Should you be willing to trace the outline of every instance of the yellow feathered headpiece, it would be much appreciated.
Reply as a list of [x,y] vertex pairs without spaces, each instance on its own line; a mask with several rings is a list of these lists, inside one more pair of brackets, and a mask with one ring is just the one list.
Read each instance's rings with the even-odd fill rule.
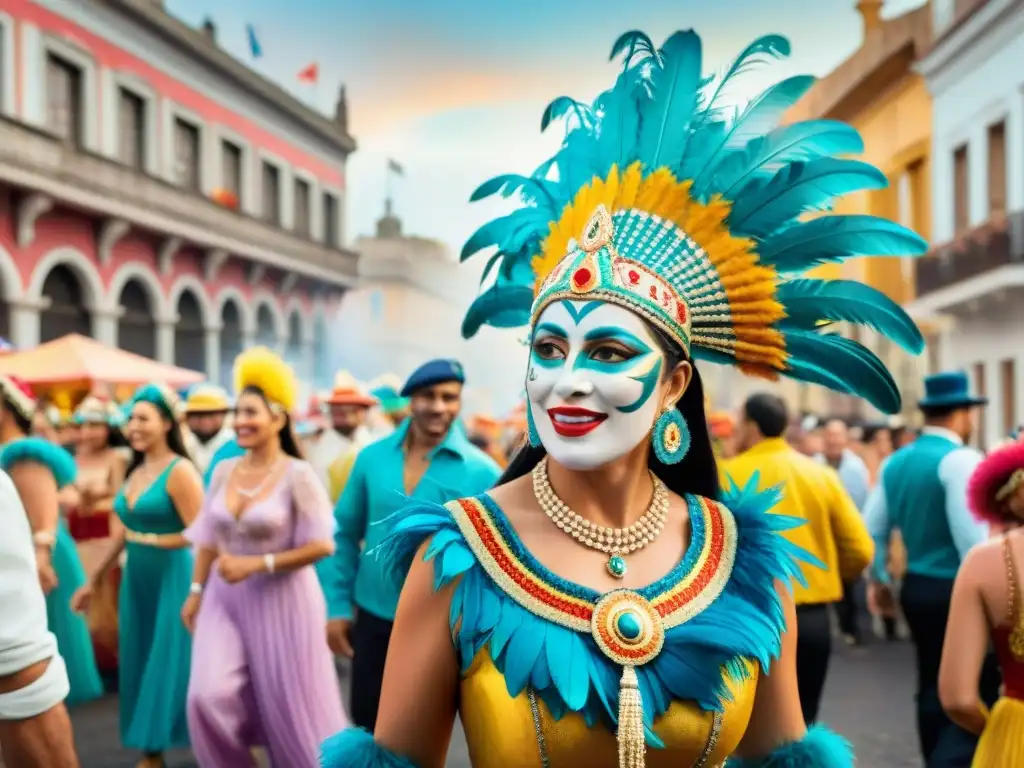
[[255,388],[260,390],[269,403],[279,407],[287,413],[293,412],[298,399],[298,382],[292,369],[277,355],[266,347],[254,347],[244,352],[236,358],[234,369],[236,390],[239,394],[247,388]]

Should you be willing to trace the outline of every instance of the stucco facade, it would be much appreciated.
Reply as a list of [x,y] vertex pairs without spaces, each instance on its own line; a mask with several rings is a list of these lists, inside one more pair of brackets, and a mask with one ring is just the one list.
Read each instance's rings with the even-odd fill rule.
[[1024,104],[1024,0],[992,0],[959,6],[943,22],[936,44],[918,64],[933,98],[932,185],[933,252],[917,266],[918,295],[909,310],[924,322],[939,323],[945,332],[935,358],[942,368],[962,368],[973,374],[975,385],[992,400],[983,420],[981,439],[989,444],[1024,420],[1024,343]]
[[[349,135],[343,94],[332,119],[316,113],[218,48],[215,29],[192,30],[166,13],[158,0],[6,0],[0,8],[0,333],[18,347],[29,347],[69,329],[88,333],[102,341],[207,372],[212,380],[224,380],[234,354],[257,340],[287,352],[305,379],[329,380],[327,331],[343,293],[356,281],[357,255],[345,247],[345,162],[356,145]],[[75,136],[56,127],[60,120],[74,120]],[[125,161],[127,144],[138,151],[131,162]],[[126,98],[136,111],[125,112]]]

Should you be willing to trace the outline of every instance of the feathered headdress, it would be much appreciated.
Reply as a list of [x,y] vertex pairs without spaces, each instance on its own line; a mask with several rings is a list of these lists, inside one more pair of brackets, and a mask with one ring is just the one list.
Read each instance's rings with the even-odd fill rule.
[[127,423],[131,407],[137,402],[146,402],[158,408],[161,413],[172,421],[177,421],[180,416],[180,397],[174,390],[164,384],[156,383],[149,383],[138,388],[131,399],[127,409],[116,409],[121,424]]
[[552,301],[594,299],[616,303],[644,317],[696,358],[737,366],[749,374],[774,379],[781,375],[863,397],[887,413],[900,410],[899,390],[881,361],[861,344],[825,330],[831,322],[865,325],[917,354],[924,341],[913,321],[886,295],[859,282],[802,277],[811,268],[861,255],[918,255],[927,244],[910,230],[880,218],[863,215],[822,215],[841,194],[886,187],[887,178],[871,165],[843,157],[863,151],[862,140],[852,127],[827,119],[780,125],[783,115],[814,83],[812,76],[791,77],[769,88],[738,113],[726,108],[723,98],[737,77],[763,61],[789,56],[789,41],[776,35],[761,37],[746,48],[721,78],[703,77],[701,39],[692,31],[676,31],[659,50],[642,31],[623,34],[612,48],[612,59],[624,53],[624,67],[614,86],[588,105],[563,96],[550,103],[542,118],[542,131],[555,118],[565,118],[569,129],[560,151],[530,176],[502,175],[480,185],[471,199],[519,193],[526,206],[482,226],[463,246],[462,260],[492,245],[498,249],[485,267],[485,279],[497,270],[493,285],[474,300],[462,330],[468,339],[484,324],[510,328],[532,323]]
[[24,419],[31,421],[35,414],[37,406],[37,402],[31,388],[24,381],[17,377],[9,375],[0,375],[0,392],[10,407],[17,411]]
[[1005,508],[1004,502],[1014,493],[1019,485],[1024,482],[1024,442],[1012,442],[992,451],[976,468],[968,482],[968,500],[971,510],[978,519],[986,522],[998,524],[1005,523],[1010,517]]
[[235,360],[234,369],[236,392],[240,393],[247,388],[259,389],[268,402],[283,409],[285,413],[293,413],[298,397],[298,384],[293,370],[277,354],[265,347],[254,347],[240,354]]
[[90,424],[104,424],[112,428],[120,428],[120,416],[117,406],[108,399],[91,394],[84,398],[75,410],[72,416],[72,423],[79,425]]

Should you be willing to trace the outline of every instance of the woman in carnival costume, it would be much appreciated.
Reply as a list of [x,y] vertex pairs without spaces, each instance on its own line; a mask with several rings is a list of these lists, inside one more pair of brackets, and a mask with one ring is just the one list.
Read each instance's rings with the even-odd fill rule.
[[[981,736],[972,764],[978,768],[1017,768],[1024,764],[1024,597],[1019,563],[1024,560],[1024,483],[1024,442],[1010,441],[988,455],[976,469],[968,487],[968,499],[975,516],[1005,533],[973,548],[957,572],[939,675],[940,698],[949,717],[964,729]],[[982,665],[990,643],[995,647],[1004,683],[1001,697],[990,713],[978,694]]]
[[627,59],[615,86],[590,106],[562,97],[551,104],[543,121],[563,114],[572,121],[561,151],[531,177],[503,176],[484,184],[473,197],[519,190],[529,205],[480,229],[465,246],[463,256],[497,245],[497,283],[476,299],[463,330],[529,322],[531,353],[526,381],[530,438],[491,493],[439,506],[416,504],[400,516],[379,553],[405,583],[392,637],[375,736],[350,729],[325,744],[325,766],[441,767],[458,708],[474,766],[705,766],[851,768],[850,745],[822,725],[804,726],[796,683],[793,603],[786,586],[813,557],[779,535],[803,522],[769,513],[778,493],[750,488],[719,490],[695,358],[731,365],[770,379],[784,375],[864,397],[884,411],[898,411],[901,397],[882,363],[857,342],[821,332],[828,320],[866,324],[918,352],[924,343],[912,321],[887,297],[859,283],[802,278],[805,269],[854,255],[923,253],[926,244],[909,230],[871,216],[803,218],[844,192],[884,186],[886,177],[870,165],[836,157],[863,149],[855,130],[829,120],[774,127],[814,80],[802,76],[780,82],[736,114],[722,102],[735,74],[790,50],[779,36],[762,37],[747,48],[720,81],[702,78],[700,38],[687,30],[673,34],[658,51],[644,33],[626,33],[612,49]]
[[126,431],[133,453],[126,481],[113,506],[121,522],[121,529],[85,587],[75,596],[76,607],[86,607],[104,573],[114,565],[123,549],[127,551],[120,591],[120,663],[119,686],[121,739],[124,746],[143,752],[138,768],[161,768],[166,750],[187,746],[189,741],[185,708],[189,674],[191,639],[179,616],[188,595],[193,561],[189,542],[182,533],[198,514],[203,498],[202,480],[187,454],[176,413],[177,395],[163,386],[152,384],[141,387],[134,395]]
[[[77,544],[86,571],[93,570],[120,534],[120,527],[113,508],[115,499],[124,482],[127,463],[124,450],[123,419],[118,407],[112,402],[90,395],[85,398],[72,414],[71,421],[78,433],[74,443],[77,478],[66,494],[68,527]],[[89,606],[88,621],[98,663],[110,688],[115,688],[118,668],[119,618],[118,596],[121,573],[116,564],[105,573]]]
[[67,667],[70,689],[66,702],[69,706],[96,699],[103,694],[103,685],[96,662],[88,626],[85,619],[71,611],[70,601],[74,593],[85,581],[85,574],[74,543],[60,514],[58,497],[61,490],[74,482],[76,470],[73,458],[63,447],[28,434],[36,414],[36,404],[30,389],[14,377],[0,375],[0,469],[10,475],[32,525],[41,584],[46,595],[48,627],[57,639],[58,647]]
[[201,514],[185,535],[198,547],[191,591],[181,615],[194,633],[195,654],[189,686],[188,713],[193,748],[201,766],[251,766],[250,746],[266,745],[273,765],[291,768],[317,768],[320,742],[347,723],[334,664],[323,633],[326,603],[312,564],[333,553],[333,510],[324,487],[297,447],[290,416],[297,400],[297,383],[291,369],[269,349],[256,347],[242,354],[235,363],[237,401],[235,424],[237,439],[246,455],[223,461],[217,466]]

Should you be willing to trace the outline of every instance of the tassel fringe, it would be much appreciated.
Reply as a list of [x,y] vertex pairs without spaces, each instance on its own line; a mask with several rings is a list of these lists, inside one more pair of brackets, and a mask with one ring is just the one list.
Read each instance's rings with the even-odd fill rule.
[[639,687],[639,682],[634,667],[625,665],[620,682],[617,737],[619,756],[619,768],[644,768],[646,750],[643,711],[643,703]]

